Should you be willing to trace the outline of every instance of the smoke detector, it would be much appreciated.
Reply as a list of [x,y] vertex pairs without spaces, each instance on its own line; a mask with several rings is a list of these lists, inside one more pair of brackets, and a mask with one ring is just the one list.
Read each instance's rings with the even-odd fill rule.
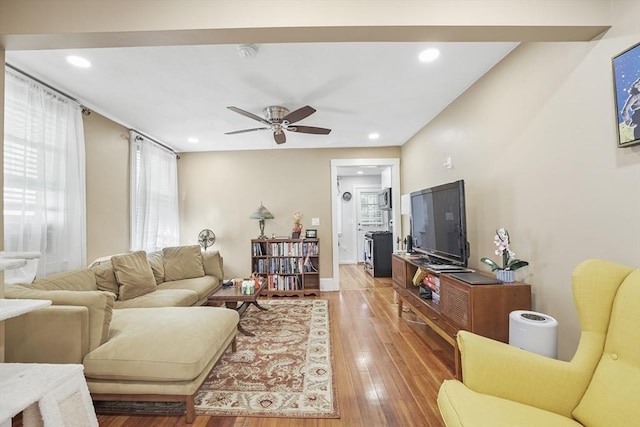
[[252,44],[245,44],[243,45],[239,45],[238,48],[238,54],[243,58],[252,58],[256,56],[258,52],[258,49],[256,45]]

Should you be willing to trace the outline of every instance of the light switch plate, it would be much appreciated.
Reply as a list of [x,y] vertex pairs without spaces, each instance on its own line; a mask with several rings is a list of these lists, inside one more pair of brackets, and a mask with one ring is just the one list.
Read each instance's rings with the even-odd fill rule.
[[320,224],[320,219],[318,218],[312,218],[311,223],[312,226],[319,226]]

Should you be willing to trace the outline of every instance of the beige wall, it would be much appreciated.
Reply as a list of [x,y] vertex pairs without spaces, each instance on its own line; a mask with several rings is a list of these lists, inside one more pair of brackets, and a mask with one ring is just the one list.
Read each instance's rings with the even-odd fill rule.
[[[293,212],[300,211],[304,214],[303,222],[304,228],[316,228],[321,242],[321,278],[332,277],[332,261],[330,179],[330,159],[361,158],[400,158],[400,147],[369,149],[279,149],[259,151],[242,151],[182,153],[178,162],[180,230],[182,244],[196,244],[199,231],[205,228],[213,229],[217,238],[214,249],[220,250],[224,257],[226,277],[243,277],[251,273],[250,258],[250,240],[259,234],[258,222],[248,217],[263,201],[276,218],[266,222],[265,233],[269,235],[290,236]],[[87,259],[89,263],[99,257],[128,251],[130,227],[129,214],[129,156],[128,129],[94,112],[83,120],[85,131],[87,190]],[[311,217],[320,218],[320,226],[311,227]]]
[[[259,235],[258,221],[248,218],[262,202],[274,215],[275,219],[266,221],[265,235],[290,236],[293,221],[292,216],[295,211],[303,212],[303,229],[312,228],[317,229],[320,240],[321,261],[320,278],[332,277],[331,189],[330,168],[330,159],[369,158],[399,158],[400,147],[365,149],[277,149],[271,150],[193,153],[183,153],[178,163],[181,244],[196,244],[199,230],[210,228],[216,233],[215,247],[224,255],[225,273],[227,277],[246,277],[250,272],[250,239],[255,238]],[[310,226],[313,217],[320,219],[320,226]]]
[[130,238],[129,215],[129,138],[127,129],[94,112],[83,118],[85,134],[86,162],[87,238],[87,262],[89,263],[99,257],[128,251]]
[[[573,355],[579,338],[579,327],[571,296],[570,275],[577,263],[587,258],[601,258],[638,267],[640,258],[640,147],[617,148],[611,68],[611,57],[637,43],[640,38],[640,2],[617,2],[614,9],[615,25],[601,40],[585,43],[533,43],[521,45],[402,148],[402,193],[458,179],[465,179],[467,198],[467,218],[471,248],[470,266],[483,269],[478,258],[485,256],[495,258],[493,240],[494,229],[501,226],[509,229],[517,255],[531,264],[516,273],[517,278],[533,285],[534,309],[550,314],[559,321],[559,351],[561,358],[568,359]],[[448,171],[441,166],[447,156],[452,156],[454,168]],[[419,167],[423,174],[414,174]]]
[[[298,41],[327,41],[488,40],[589,40],[609,25],[611,5],[615,12],[631,17],[638,17],[637,4],[632,1],[567,0],[518,2],[488,1],[476,2],[443,0],[437,1],[381,1],[377,2],[335,1],[295,2],[297,9],[291,9],[292,2],[286,2],[286,7],[273,7],[274,2],[190,1],[163,1],[160,9],[157,2],[143,1],[113,2],[83,2],[83,7],[72,1],[0,0],[0,49],[92,47],[198,43],[224,43]],[[614,139],[608,124],[613,114],[606,110],[612,105],[608,62],[610,55],[633,43],[626,28],[626,38],[613,39],[615,32],[608,33],[602,43],[593,43],[594,54],[585,53],[574,60],[578,76],[574,76],[562,56],[558,65],[537,55],[531,61],[541,61],[546,65],[535,77],[523,70],[529,78],[507,97],[484,96],[487,105],[511,105],[521,92],[531,96],[534,91],[528,88],[549,77],[560,76],[550,83],[564,89],[562,96],[554,94],[539,104],[551,103],[555,117],[549,117],[541,107],[523,120],[525,124],[514,131],[514,145],[520,148],[519,156],[526,157],[538,142],[545,144],[551,153],[557,149],[563,158],[572,164],[562,163],[560,171],[570,170],[567,180],[580,181],[586,177],[572,172],[574,162],[587,163],[595,158],[597,166],[588,166],[593,177],[587,182],[598,181],[598,174],[602,172],[604,185],[595,185],[599,191],[606,187],[605,202],[609,202],[614,192],[605,184],[613,181],[629,185],[627,180],[637,171],[637,154],[636,150],[608,152],[608,156],[601,156]],[[575,260],[574,249],[580,246],[593,247],[605,253],[622,251],[617,229],[609,235],[600,229],[585,246],[588,237],[581,237],[576,245],[558,244],[559,237],[553,228],[535,228],[535,235],[544,237],[535,253],[545,251],[552,245],[562,258],[573,257],[567,264]],[[547,197],[529,182],[521,193],[515,194],[510,181],[519,175],[514,173],[504,180],[488,179],[491,183],[510,186],[516,208],[504,209],[514,215],[532,207],[539,213],[541,204],[556,206],[562,201],[557,190]],[[480,135],[470,134],[466,136],[479,144],[466,147],[476,149],[481,142],[492,143],[512,128],[507,120],[493,119],[495,129],[505,128],[504,132],[484,130]],[[548,280],[545,309],[548,305],[568,307],[566,290],[559,284],[559,303],[553,303],[556,292]],[[94,246],[98,242],[87,242],[89,252],[115,252],[122,243],[122,235],[111,241],[114,246]],[[603,228],[605,203],[596,205],[581,214],[599,217],[593,224]],[[430,155],[434,158],[442,151],[444,142],[438,142],[428,130],[415,139],[441,147]],[[478,211],[482,224],[507,223],[507,217],[498,216]],[[582,143],[575,149],[569,149],[584,139],[596,138],[605,143],[594,148],[599,155],[589,154],[584,148],[595,144]],[[448,140],[465,139],[464,133],[441,128],[436,134]],[[506,205],[508,197],[491,195],[484,198],[489,204]],[[634,205],[630,210],[623,201],[620,213],[633,215],[637,224],[638,211]],[[101,230],[90,212],[89,233],[95,236]],[[596,197],[586,185],[579,181],[577,188],[589,198]],[[516,228],[515,238],[525,243],[531,236]],[[406,153],[424,154],[415,141],[407,149]],[[183,229],[183,235],[187,236],[200,227],[196,222]],[[589,134],[592,124],[605,122],[596,136]],[[530,274],[546,267],[536,257],[537,266],[530,268]],[[441,181],[436,172],[431,172],[424,181]],[[593,97],[598,101],[579,104],[580,96]],[[423,186],[407,178],[405,189]],[[316,207],[312,204],[299,209],[317,213]],[[509,159],[515,156],[509,147],[502,150]],[[575,330],[575,323],[562,326],[563,330]],[[461,156],[454,155],[454,163],[459,169]],[[590,111],[586,120],[581,116],[590,109],[597,109],[599,113]],[[630,234],[637,231],[637,225],[629,224]],[[583,45],[577,44],[565,50],[583,49]],[[594,69],[590,72],[582,60],[587,60]],[[487,106],[483,104],[471,114],[481,112]],[[412,164],[410,155],[404,154],[404,160]],[[637,256],[637,250],[631,250],[628,257]],[[547,283],[537,277],[530,277],[538,283]],[[121,194],[113,195],[120,203],[123,199]],[[90,205],[88,209],[92,212],[101,210]],[[579,210],[580,204],[571,205],[572,210]],[[571,114],[576,107],[582,115]],[[516,120],[516,114],[508,114],[509,119]],[[526,141],[532,143],[533,147],[523,147]],[[485,162],[488,168],[493,162],[488,158]],[[541,176],[547,170],[543,169],[535,172]],[[491,170],[491,177],[502,173]],[[557,104],[565,100],[564,110]],[[516,160],[507,167],[524,162]],[[454,174],[462,174],[463,170],[455,169]],[[557,165],[561,160],[547,160]],[[254,12],[249,14],[243,12],[249,8]],[[4,107],[0,102],[0,117]],[[534,204],[541,197],[542,203]]]

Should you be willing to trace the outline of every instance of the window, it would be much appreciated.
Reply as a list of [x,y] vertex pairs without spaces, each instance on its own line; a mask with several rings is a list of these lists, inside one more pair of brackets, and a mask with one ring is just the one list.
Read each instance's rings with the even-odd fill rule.
[[132,131],[130,139],[131,155],[131,249],[151,252],[179,244],[179,227],[177,185],[177,161],[175,153],[155,143]]
[[4,156],[4,246],[6,251],[41,252],[41,259],[30,262],[24,269],[6,271],[5,278],[6,283],[29,282],[37,275],[42,276],[86,265],[84,139],[80,106],[75,102],[50,90],[15,71],[6,69]]
[[382,213],[378,205],[378,192],[361,191],[360,194],[360,224],[364,226],[367,225],[383,225]]

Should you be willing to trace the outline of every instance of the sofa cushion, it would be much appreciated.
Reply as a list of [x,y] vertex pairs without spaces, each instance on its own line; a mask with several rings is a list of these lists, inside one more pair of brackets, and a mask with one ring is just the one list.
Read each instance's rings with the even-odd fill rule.
[[204,271],[201,250],[199,245],[171,247],[162,249],[164,268],[164,280],[168,281],[186,279],[204,276]]
[[51,275],[40,279],[36,279],[30,286],[31,288],[43,290],[59,290],[82,291],[93,291],[97,290],[96,278],[94,272],[88,268],[81,268]]
[[127,300],[133,298],[152,292],[156,289],[156,284],[154,276],[144,251],[137,251],[130,254],[111,257],[111,261],[119,287],[119,300]]
[[158,290],[167,290],[172,289],[176,290],[181,289],[185,290],[187,289],[193,291],[197,294],[197,299],[201,300],[207,297],[221,286],[221,281],[215,277],[209,275],[190,279],[177,280],[165,282],[158,286]]
[[114,308],[118,309],[123,308],[139,308],[162,307],[189,307],[197,303],[199,299],[198,295],[195,291],[187,289],[157,289],[156,291],[127,300],[119,300],[115,302]]
[[221,255],[220,255],[219,251],[215,251],[206,251],[202,252],[203,267],[206,275],[217,277],[220,281],[224,280],[223,260]]
[[99,264],[90,267],[95,275],[97,287],[99,290],[108,291],[114,293],[118,298],[119,292],[119,288],[114,272],[111,262],[110,261]]
[[190,381],[200,375],[210,361],[237,331],[239,316],[235,310],[213,307],[168,307],[163,308],[143,308],[115,310],[109,340],[84,358],[85,376],[93,379],[160,382],[173,381]]
[[640,269],[636,269],[620,284],[612,308],[604,351],[585,394],[574,411],[573,416],[587,427],[623,426],[634,425],[640,420],[640,406],[638,402],[640,391]]
[[44,299],[51,300],[54,305],[84,306],[88,308],[89,312],[89,351],[98,347],[106,341],[109,335],[110,325],[112,319],[115,296],[112,292],[96,291],[39,290],[18,285],[5,285],[5,297],[13,299]]
[[157,285],[158,285],[164,282],[164,268],[162,252],[156,251],[157,252],[148,253],[147,258],[150,265]]

